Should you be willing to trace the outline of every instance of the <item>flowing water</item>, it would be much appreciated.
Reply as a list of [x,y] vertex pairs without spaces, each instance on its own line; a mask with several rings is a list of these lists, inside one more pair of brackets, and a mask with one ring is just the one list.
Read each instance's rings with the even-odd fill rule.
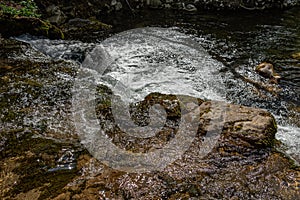
[[[300,161],[300,125],[299,121],[300,91],[300,59],[296,56],[300,51],[300,8],[294,8],[286,11],[242,12],[238,13],[228,12],[189,14],[191,13],[161,12],[151,12],[125,18],[116,19],[108,22],[114,24],[116,33],[130,29],[150,26],[155,27],[169,27],[165,28],[151,28],[131,30],[108,38],[104,42],[95,40],[94,42],[87,43],[76,41],[68,41],[41,39],[28,36],[22,36],[18,39],[29,43],[43,53],[52,57],[73,60],[88,68],[87,70],[97,75],[100,82],[112,87],[113,80],[119,80],[130,92],[126,92],[127,98],[136,100],[140,100],[151,92],[156,92],[178,94],[186,94],[192,96],[216,100],[224,100],[231,103],[266,109],[272,113],[277,120],[278,128],[277,138],[283,142],[284,150],[295,159]],[[244,81],[243,77],[267,84],[266,80],[254,72],[254,67],[264,61],[273,62],[276,71],[282,76],[278,86],[269,86],[282,90],[276,95],[257,88],[251,83]],[[106,53],[102,52],[101,65],[109,63],[110,67],[104,66],[105,69],[94,68],[85,64],[83,61],[88,52],[100,44]]]

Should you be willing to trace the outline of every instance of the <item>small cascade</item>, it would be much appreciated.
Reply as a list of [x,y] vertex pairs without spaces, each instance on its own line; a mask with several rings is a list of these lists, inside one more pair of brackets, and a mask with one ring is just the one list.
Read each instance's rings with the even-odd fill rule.
[[[27,35],[19,37],[16,39],[29,43],[36,49],[53,58],[73,60],[82,65],[81,69],[90,75],[97,84],[103,84],[111,88],[115,94],[120,95],[125,102],[133,102],[141,100],[150,93],[157,92],[168,94],[181,94],[206,99],[218,100],[266,109],[276,116],[279,126],[277,137],[286,147],[286,152],[298,159],[300,147],[299,139],[300,135],[298,124],[290,123],[291,110],[289,106],[299,103],[297,91],[298,85],[294,86],[287,76],[282,80],[283,84],[279,85],[281,92],[277,97],[272,94],[257,90],[254,86],[237,77],[235,73],[258,82],[266,81],[253,71],[255,64],[268,57],[267,53],[262,55],[260,47],[253,44],[263,43],[264,47],[273,48],[274,41],[287,43],[285,32],[289,32],[292,37],[299,37],[293,29],[285,29],[281,26],[265,26],[261,25],[256,27],[258,30],[242,33],[233,30],[233,34],[248,36],[259,35],[251,41],[238,39],[237,41],[226,40],[206,35],[192,35],[181,33],[190,31],[189,29],[167,28],[141,28],[129,30],[115,35],[99,43],[85,43],[77,41],[52,40],[32,37]],[[272,36],[273,40],[266,42],[260,35]],[[252,54],[252,60],[243,60],[247,53]],[[225,60],[218,61],[214,58],[216,54]],[[284,64],[288,69],[281,74],[288,73],[289,66]],[[230,66],[234,62],[238,64]],[[298,72],[298,69],[291,67]],[[286,48],[291,48],[288,44]]]

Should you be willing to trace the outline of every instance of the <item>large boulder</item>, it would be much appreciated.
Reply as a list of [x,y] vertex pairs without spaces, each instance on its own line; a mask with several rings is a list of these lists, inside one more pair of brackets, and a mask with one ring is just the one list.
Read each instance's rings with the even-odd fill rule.
[[[199,126],[194,139],[182,156],[174,162],[168,164],[163,170],[139,172],[139,166],[132,166],[136,171],[128,172],[112,168],[88,154],[81,155],[78,160],[79,175],[71,181],[55,199],[81,199],[87,197],[91,199],[103,198],[114,199],[270,199],[297,199],[300,193],[298,189],[300,174],[299,168],[293,165],[291,161],[281,153],[277,151],[275,147],[278,142],[275,138],[276,128],[276,123],[272,115],[266,111],[242,106],[210,101],[204,101],[199,98],[193,111],[186,113],[180,113],[178,96],[153,93],[147,96],[144,101],[131,106],[132,116],[136,123],[143,123],[146,118],[145,114],[151,105],[160,104],[166,109],[167,117],[166,124],[160,132],[153,137],[138,139],[128,135],[117,126],[113,114],[110,99],[113,95],[107,87],[102,86],[98,88],[98,101],[97,108],[101,126],[112,142],[119,147],[135,153],[148,153],[160,149],[169,142],[176,138],[180,128],[181,119],[190,119],[199,111]],[[205,152],[206,145],[210,146],[213,142],[214,145],[210,152]],[[187,126],[184,132],[188,135],[190,130]],[[224,119],[220,130],[220,119]],[[151,162],[156,163],[155,156]],[[179,99],[190,99],[182,96]],[[97,156],[94,151],[90,153]],[[120,165],[124,162],[120,160]]]

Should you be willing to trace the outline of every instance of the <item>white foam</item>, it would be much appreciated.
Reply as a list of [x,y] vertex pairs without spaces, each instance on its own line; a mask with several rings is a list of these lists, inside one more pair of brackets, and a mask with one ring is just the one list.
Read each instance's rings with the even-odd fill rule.
[[300,128],[295,126],[287,125],[284,126],[278,125],[278,131],[276,135],[276,138],[281,141],[282,141],[286,148],[286,153],[290,155],[294,158],[299,162],[300,162],[300,155],[299,151],[300,147]]
[[[141,100],[150,93],[155,92],[170,94],[179,94],[208,99],[219,100],[224,100],[225,93],[225,89],[221,75],[217,72],[223,65],[219,62],[211,58],[209,54],[196,42],[189,36],[171,29],[159,28],[145,28],[130,30],[116,35],[103,41],[91,54],[100,53],[101,60],[93,68],[99,72],[100,83],[107,85],[117,94],[124,93],[121,89],[126,88],[126,92],[127,98],[123,96],[124,100],[132,100],[136,101]],[[88,66],[89,68],[92,64],[84,62],[83,67]],[[118,84],[113,85],[111,80],[117,80]]]

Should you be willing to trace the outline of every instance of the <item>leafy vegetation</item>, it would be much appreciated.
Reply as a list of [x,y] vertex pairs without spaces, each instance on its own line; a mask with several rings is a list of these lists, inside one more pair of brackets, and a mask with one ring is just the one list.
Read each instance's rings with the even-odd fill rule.
[[29,17],[36,17],[38,18],[42,15],[38,14],[38,8],[34,1],[32,0],[24,0],[22,1],[5,1],[0,3],[0,16],[5,15],[7,15],[13,17],[18,17],[22,16]]

